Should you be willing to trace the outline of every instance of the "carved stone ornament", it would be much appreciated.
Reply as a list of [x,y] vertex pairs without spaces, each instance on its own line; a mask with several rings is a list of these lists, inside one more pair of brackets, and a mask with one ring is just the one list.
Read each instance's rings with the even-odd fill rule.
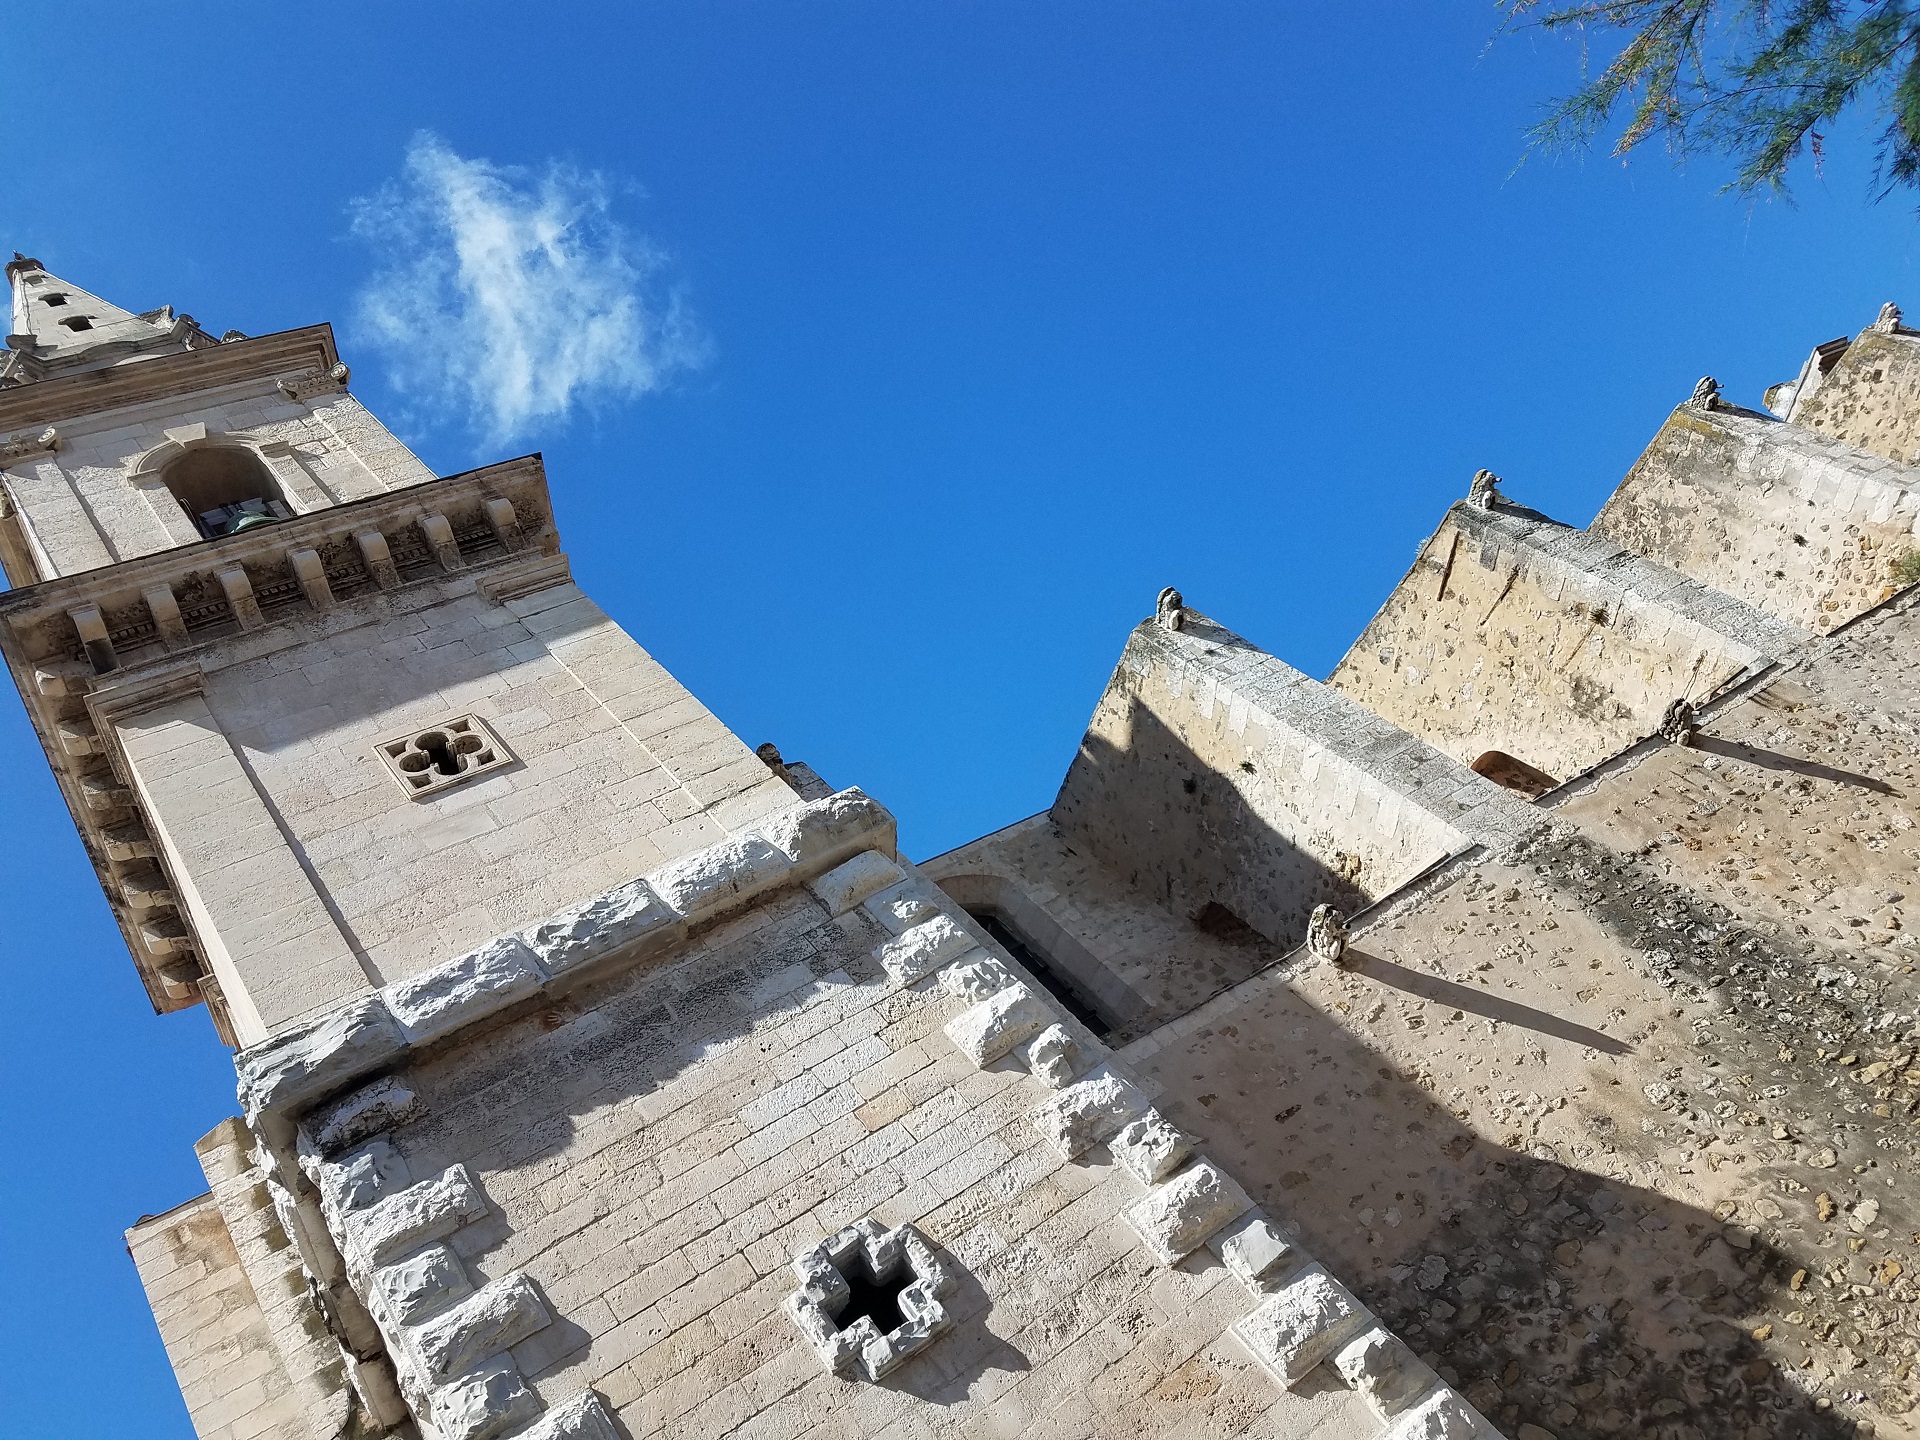
[[1673,744],[1679,746],[1687,746],[1692,744],[1697,733],[1698,717],[1694,706],[1685,699],[1676,699],[1664,711],[1659,728],[1659,734]]
[[1488,469],[1483,468],[1476,471],[1471,481],[1467,497],[1468,504],[1481,509],[1491,509],[1501,498],[1498,492],[1500,478]]
[[55,427],[48,427],[34,436],[19,436],[0,443],[0,466],[45,453],[58,450],[60,437]]
[[[891,1230],[867,1217],[793,1260],[801,1285],[786,1298],[786,1309],[828,1370],[847,1376],[856,1371],[870,1382],[881,1378],[936,1339],[952,1323],[940,1299],[952,1290],[953,1279],[922,1234],[910,1223]],[[863,1314],[843,1329],[839,1321],[854,1299],[856,1285],[870,1293],[905,1278],[894,1299],[901,1322],[883,1335],[871,1315]]]
[[1894,302],[1886,302],[1881,308],[1876,319],[1871,328],[1878,333],[1887,334],[1896,334],[1902,331],[1902,311]]
[[1322,903],[1314,908],[1309,921],[1306,944],[1310,953],[1317,958],[1334,963],[1341,962],[1349,940],[1345,913],[1333,905]]
[[319,369],[299,375],[281,378],[277,383],[278,389],[292,400],[304,401],[318,394],[345,389],[350,379],[350,369],[345,363],[339,363],[326,370]]
[[1155,619],[1164,628],[1177,631],[1184,628],[1186,614],[1181,593],[1173,587],[1167,587],[1160,592],[1157,600]]
[[1697,383],[1688,403],[1696,409],[1709,412],[1720,408],[1722,404],[1720,396],[1721,387],[1717,379],[1709,376],[1701,378]]

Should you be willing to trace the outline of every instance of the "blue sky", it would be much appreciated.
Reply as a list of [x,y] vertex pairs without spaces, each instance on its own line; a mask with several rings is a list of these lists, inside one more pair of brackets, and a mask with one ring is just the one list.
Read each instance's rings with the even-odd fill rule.
[[[1802,176],[1797,208],[1725,197],[1719,166],[1518,161],[1532,109],[1575,77],[1573,45],[1520,36],[1491,46],[1492,5],[1473,3],[789,3],[683,0],[613,6],[12,4],[0,243],[127,307],[174,306],[250,334],[332,319],[362,398],[441,472],[542,449],[576,573],[592,594],[752,745],[766,740],[893,807],[908,851],[925,857],[1047,806],[1124,636],[1163,585],[1313,675],[1327,673],[1479,465],[1499,471],[1512,498],[1585,523],[1668,412],[1709,372],[1742,404],[1891,298],[1920,310],[1911,203],[1868,204],[1866,159],[1839,134],[1825,176]],[[200,1012],[152,1018],[17,702],[0,700],[0,752],[9,804],[0,850],[11,1023],[0,1046],[7,1165],[0,1189],[0,1437],[192,1435],[120,1238],[124,1226],[202,1190],[190,1144],[232,1108],[232,1069]],[[559,228],[554,259],[516,269],[515,244],[544,224]]]

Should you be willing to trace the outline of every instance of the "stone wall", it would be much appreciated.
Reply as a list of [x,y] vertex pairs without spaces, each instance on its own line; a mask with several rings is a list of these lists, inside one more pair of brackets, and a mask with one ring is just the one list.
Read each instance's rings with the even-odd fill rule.
[[[1840,436],[1781,423],[1749,412],[1684,405],[1674,412],[1593,522],[1593,533],[1791,623],[1823,634],[1893,594],[1893,564],[1911,549],[1920,506],[1915,473]],[[1837,370],[1808,405],[1851,390]]]
[[1892,334],[1875,326],[1857,336],[1814,392],[1795,407],[1792,422],[1833,438],[1845,444],[1906,465],[1920,463],[1920,335],[1900,325]]
[[1675,699],[1703,700],[1804,641],[1805,634],[1601,539],[1505,503],[1488,510],[1461,502],[1423,548],[1415,564],[1328,680],[1328,685],[1468,765],[1490,751],[1504,752],[1558,779],[1569,778],[1657,730],[1666,707]]
[[1153,892],[1170,909],[1192,916],[1217,903],[1273,942],[1298,944],[1313,906],[1326,901],[1350,910],[1394,888],[1444,857],[1476,842],[1505,843],[1526,826],[1525,811],[1508,793],[1344,697],[1201,617],[1189,614],[1181,631],[1151,621],[1135,628],[1050,813],[1071,845],[1087,847],[1132,888]]

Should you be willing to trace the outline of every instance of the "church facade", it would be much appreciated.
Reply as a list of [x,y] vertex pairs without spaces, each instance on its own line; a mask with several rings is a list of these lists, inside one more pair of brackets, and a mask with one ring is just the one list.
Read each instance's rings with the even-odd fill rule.
[[205,1004],[235,1056],[239,1113],[198,1142],[208,1193],[131,1228],[127,1241],[202,1440],[640,1440],[648,1436],[1477,1437],[1916,1435],[1919,1394],[1920,888],[1920,339],[1890,306],[1859,336],[1823,344],[1755,410],[1700,382],[1586,530],[1553,522],[1480,472],[1326,684],[1258,649],[1170,589],[1129,635],[1052,809],[931,860],[901,855],[883,803],[736,737],[573,583],[538,456],[436,477],[358,402],[328,327],[218,337],[172,309],[130,313],[16,255],[0,388],[0,645],[155,1010]]

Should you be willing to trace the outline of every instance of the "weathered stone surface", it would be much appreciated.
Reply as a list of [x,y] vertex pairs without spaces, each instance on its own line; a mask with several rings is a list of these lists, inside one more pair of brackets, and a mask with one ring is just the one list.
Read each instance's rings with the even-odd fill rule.
[[557,1404],[515,1440],[622,1440],[604,1400],[592,1391],[585,1391]]
[[1203,1157],[1159,1186],[1127,1210],[1128,1219],[1163,1263],[1173,1264],[1200,1246],[1225,1224],[1248,1209],[1252,1202],[1237,1182]]
[[529,946],[517,935],[500,936],[454,959],[384,988],[380,993],[412,1042],[431,1040],[502,1009],[539,989],[546,977]]
[[515,1272],[490,1282],[442,1313],[407,1332],[407,1345],[416,1355],[424,1372],[435,1381],[460,1374],[538,1332],[551,1323],[551,1316],[528,1276]]
[[374,1285],[399,1322],[410,1324],[419,1322],[473,1293],[473,1287],[457,1256],[445,1244],[432,1244],[379,1269],[374,1273]]
[[1370,1313],[1320,1265],[1305,1268],[1265,1300],[1257,1309],[1232,1327],[1232,1332],[1281,1384],[1291,1389],[1313,1368],[1332,1355],[1372,1319]]
[[1018,1048],[1020,1058],[1034,1076],[1055,1089],[1060,1089],[1071,1083],[1079,1068],[1082,1057],[1080,1047],[1063,1026],[1057,1023],[1046,1026],[1038,1034]]
[[834,917],[845,913],[878,892],[899,883],[905,874],[896,863],[877,852],[869,850],[858,854],[811,882],[809,888]]
[[386,1140],[380,1138],[331,1162],[315,1158],[303,1165],[316,1186],[340,1210],[362,1209],[382,1196],[404,1188],[411,1178],[404,1160]]
[[503,1356],[458,1377],[432,1392],[431,1405],[434,1426],[445,1440],[488,1440],[539,1414],[541,1404],[525,1384],[511,1358]]
[[334,1155],[371,1137],[407,1122],[419,1112],[419,1102],[411,1088],[391,1077],[383,1077],[311,1113],[302,1124],[316,1150],[323,1155]]
[[1027,985],[1016,983],[999,991],[950,1020],[945,1027],[946,1034],[976,1065],[983,1066],[1002,1058],[1016,1046],[1052,1022],[1053,1015]]
[[556,974],[599,958],[652,935],[664,933],[679,921],[679,915],[663,901],[645,879],[634,879],[579,904],[566,908],[521,934],[546,970]]
[[861,850],[879,850],[891,854],[895,848],[895,825],[893,815],[857,788],[845,789],[823,800],[808,803],[774,816],[764,823],[765,837],[793,863],[810,867],[834,865],[846,856]]
[[779,883],[793,867],[789,858],[756,832],[747,832],[688,856],[659,872],[653,879],[654,888],[664,901],[689,920],[698,920],[743,901]]
[[977,1004],[1016,983],[1012,974],[995,958],[982,949],[966,953],[939,971],[939,982],[943,992],[972,1004]]
[[950,916],[937,913],[931,918],[914,925],[878,948],[874,954],[894,982],[904,984],[920,979],[974,948],[976,942]]
[[874,894],[863,905],[863,909],[890,933],[897,936],[940,912],[942,904],[938,890],[918,875],[911,875],[896,885]]
[[1245,1285],[1257,1293],[1266,1293],[1275,1278],[1303,1257],[1265,1213],[1257,1209],[1225,1225],[1208,1243],[1228,1270]]
[[1386,1420],[1404,1411],[1438,1382],[1434,1372],[1411,1352],[1407,1345],[1382,1327],[1374,1326],[1346,1344],[1333,1358],[1333,1367],[1350,1387],[1361,1393],[1377,1415]]
[[1119,1163],[1143,1183],[1154,1184],[1172,1174],[1192,1153],[1192,1140],[1153,1109],[1149,1109],[1145,1114],[1127,1124],[1108,1142],[1110,1151]]
[[[948,1328],[951,1320],[941,1300],[954,1286],[950,1272],[918,1228],[907,1224],[890,1230],[870,1216],[834,1234],[812,1250],[795,1257],[793,1265],[801,1287],[786,1298],[784,1306],[827,1370],[847,1375],[858,1368],[870,1382],[886,1375]],[[910,1278],[897,1297],[902,1322],[884,1335],[866,1314],[842,1330],[832,1313],[844,1303],[848,1292],[847,1276],[856,1266],[874,1279],[899,1275],[903,1269]]]
[[378,995],[353,1000],[236,1055],[240,1099],[249,1112],[284,1111],[312,1102],[400,1054],[406,1047],[406,1036]]
[[1498,1433],[1459,1395],[1450,1389],[1444,1389],[1403,1413],[1385,1434],[1382,1440],[1494,1440]]
[[486,1202],[463,1165],[456,1165],[436,1176],[416,1183],[378,1201],[363,1211],[353,1212],[348,1221],[348,1240],[366,1266],[379,1266],[426,1242],[441,1239],[487,1212]]
[[1065,1159],[1076,1159],[1095,1144],[1105,1140],[1146,1107],[1146,1100],[1132,1084],[1109,1073],[1098,1074],[1067,1087],[1038,1106],[1032,1117],[1034,1125]]

